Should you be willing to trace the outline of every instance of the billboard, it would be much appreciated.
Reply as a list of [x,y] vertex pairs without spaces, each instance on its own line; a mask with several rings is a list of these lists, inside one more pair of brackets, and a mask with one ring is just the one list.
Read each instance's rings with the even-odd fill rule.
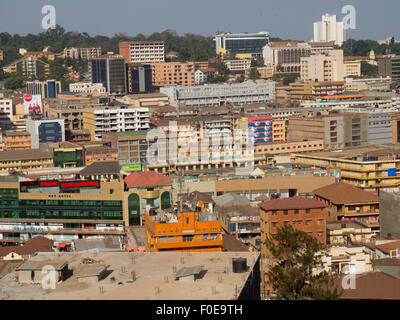
[[41,95],[24,95],[24,114],[41,114],[42,112],[42,104]]
[[139,164],[123,165],[120,167],[120,170],[125,171],[141,171],[142,169],[140,162]]

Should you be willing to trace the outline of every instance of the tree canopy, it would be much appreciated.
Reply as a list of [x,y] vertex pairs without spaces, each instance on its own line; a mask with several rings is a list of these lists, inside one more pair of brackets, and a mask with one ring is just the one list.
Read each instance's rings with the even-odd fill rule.
[[316,271],[324,265],[320,256],[326,252],[326,247],[310,235],[305,232],[293,228],[289,223],[279,228],[277,234],[267,237],[266,241],[266,245],[276,262],[269,269],[267,273],[269,283],[277,293],[277,299],[293,300],[304,299],[336,299],[342,294],[333,286],[335,279],[334,275],[326,271]]

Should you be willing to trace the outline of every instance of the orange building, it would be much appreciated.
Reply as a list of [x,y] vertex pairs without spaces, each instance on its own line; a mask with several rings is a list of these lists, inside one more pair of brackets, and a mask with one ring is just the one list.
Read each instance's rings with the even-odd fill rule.
[[31,149],[32,145],[31,144],[31,137],[29,132],[25,131],[5,131],[3,134],[3,151],[20,150]]
[[259,204],[260,208],[260,215],[261,221],[260,225],[261,231],[261,241],[262,245],[261,250],[263,257],[268,257],[268,251],[265,244],[266,237],[277,233],[277,228],[281,227],[285,224],[291,224],[294,228],[308,233],[322,243],[326,244],[326,221],[329,219],[325,204],[313,198],[299,197],[292,197],[290,198],[283,198],[266,201]]
[[86,166],[87,166],[95,162],[106,161],[118,161],[118,150],[114,148],[112,148],[101,146],[95,146],[93,147],[87,147],[85,150],[85,162]]
[[184,212],[186,213],[171,214],[166,220],[159,212],[156,216],[145,212],[145,246],[147,252],[185,251],[222,251],[222,232],[220,220],[215,219],[210,221],[205,213],[194,212]]
[[161,62],[159,63],[151,63],[152,73],[152,81],[153,87],[176,86],[176,85],[187,86],[194,86],[194,62]]

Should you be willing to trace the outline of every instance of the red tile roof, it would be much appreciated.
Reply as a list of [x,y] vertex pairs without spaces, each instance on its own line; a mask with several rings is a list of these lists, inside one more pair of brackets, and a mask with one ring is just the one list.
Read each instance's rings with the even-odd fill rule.
[[394,241],[382,244],[375,244],[374,242],[368,243],[367,242],[366,246],[372,249],[374,249],[376,248],[385,253],[388,254],[393,250],[399,249],[400,251],[400,240],[398,241]]
[[12,252],[16,253],[20,255],[31,255],[37,252],[52,252],[53,240],[51,240],[42,236],[37,236],[27,241],[23,246],[0,246],[0,257],[5,256]]
[[170,185],[172,184],[172,180],[168,177],[154,172],[148,171],[144,171],[146,172],[134,172],[127,176],[124,180],[128,188],[143,187],[148,187],[162,185]]
[[313,191],[314,194],[320,197],[328,200],[334,204],[356,203],[363,202],[379,202],[379,197],[373,193],[361,189],[347,183],[339,182],[317,189]]
[[[341,299],[355,299],[368,300],[372,299],[389,300],[400,300],[400,279],[394,277],[387,274],[383,272],[375,271],[376,272],[371,272],[365,275],[356,276],[355,289],[345,289],[342,294]],[[341,289],[341,284],[338,280],[336,284]]]
[[258,205],[262,208],[267,211],[272,210],[300,209],[323,208],[327,207],[323,203],[317,200],[312,198],[300,197],[292,197],[290,198],[285,198],[275,199],[263,202]]
[[214,72],[217,70],[214,68],[200,68],[200,71],[204,72],[202,73]]

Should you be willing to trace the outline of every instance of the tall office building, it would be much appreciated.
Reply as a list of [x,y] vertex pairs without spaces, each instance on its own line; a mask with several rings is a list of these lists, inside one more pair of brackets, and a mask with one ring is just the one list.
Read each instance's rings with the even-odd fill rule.
[[338,22],[336,20],[336,15],[326,14],[322,16],[322,21],[314,22],[314,42],[330,41],[334,41],[335,45],[341,46],[345,40],[345,31],[344,26],[342,21]]
[[127,63],[144,63],[165,62],[164,41],[126,41],[119,43],[119,51],[120,55],[124,57]]
[[393,80],[400,80],[400,56],[386,56],[388,57],[383,57],[378,60],[378,68],[379,76],[382,77],[389,77]]
[[146,65],[134,64],[128,64],[127,69],[128,74],[127,77],[128,82],[127,84],[128,92],[134,94],[145,93],[149,93],[153,92],[152,81],[152,70],[151,65],[147,64]]
[[236,34],[228,33],[223,33],[215,35],[214,39],[216,52],[219,52],[220,48],[227,50],[231,54],[251,54],[253,58],[258,56],[262,56],[264,46],[268,44],[270,40],[270,34],[267,32],[261,32],[257,33]]
[[127,76],[125,59],[121,56],[108,54],[95,59],[90,60],[88,63],[88,69],[91,83],[102,83],[106,90],[108,94],[126,94],[127,90],[127,82],[126,76]]

